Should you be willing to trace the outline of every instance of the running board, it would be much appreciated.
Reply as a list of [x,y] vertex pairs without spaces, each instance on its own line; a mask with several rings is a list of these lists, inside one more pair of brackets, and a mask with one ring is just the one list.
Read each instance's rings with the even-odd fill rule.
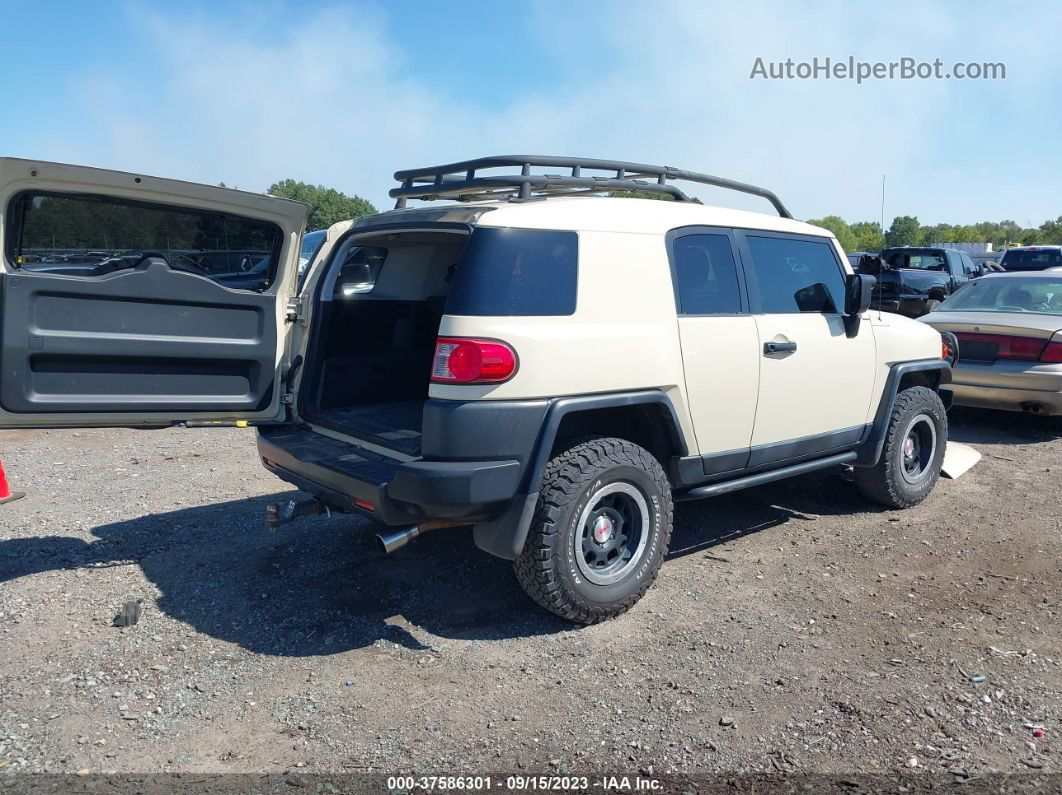
[[825,468],[855,460],[857,456],[855,450],[823,458],[804,462],[723,482],[697,487],[673,496],[676,501],[692,500],[720,495]]

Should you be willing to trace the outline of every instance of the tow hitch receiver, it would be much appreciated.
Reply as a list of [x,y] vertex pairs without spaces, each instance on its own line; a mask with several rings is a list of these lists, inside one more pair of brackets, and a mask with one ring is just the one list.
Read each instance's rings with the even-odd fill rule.
[[270,531],[276,531],[282,526],[299,518],[307,516],[324,514],[331,517],[331,509],[321,501],[314,498],[300,500],[292,499],[282,504],[270,503],[266,508],[266,521]]

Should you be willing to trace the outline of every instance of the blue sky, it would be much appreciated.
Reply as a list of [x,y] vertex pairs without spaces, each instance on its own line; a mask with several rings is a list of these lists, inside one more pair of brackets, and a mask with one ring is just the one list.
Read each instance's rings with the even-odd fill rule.
[[[273,180],[292,177],[363,195],[385,208],[393,170],[487,154],[536,152],[664,163],[765,185],[777,191],[799,218],[838,213],[851,220],[878,219],[881,174],[887,174],[886,217],[910,212],[926,223],[1011,219],[1028,226],[1062,215],[1058,187],[1062,182],[1062,51],[1052,39],[1062,25],[1062,3],[1033,1],[1016,10],[985,2],[857,4],[851,3],[553,0],[464,3],[399,0],[388,2],[47,2],[5,2],[0,3],[5,32],[0,48],[4,103],[0,107],[0,153],[104,166],[263,191]],[[748,79],[756,56],[770,61],[850,56],[863,60],[1003,61],[1006,81],[765,81]],[[706,189],[698,193],[709,203],[731,201]],[[760,209],[752,200],[738,198],[736,205]]]

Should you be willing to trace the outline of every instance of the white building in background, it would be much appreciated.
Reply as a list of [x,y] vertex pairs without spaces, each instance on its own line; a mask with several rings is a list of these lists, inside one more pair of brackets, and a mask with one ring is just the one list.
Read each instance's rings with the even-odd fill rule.
[[976,255],[989,255],[989,258],[995,258],[995,254],[992,242],[982,243],[965,243],[941,242],[939,243],[931,243],[926,247],[956,249],[964,252],[972,257]]

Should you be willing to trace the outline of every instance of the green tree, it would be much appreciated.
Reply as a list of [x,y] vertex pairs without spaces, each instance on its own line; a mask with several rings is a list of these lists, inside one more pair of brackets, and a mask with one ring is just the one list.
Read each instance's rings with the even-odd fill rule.
[[922,230],[917,218],[910,216],[897,216],[885,236],[886,246],[916,246],[922,244]]
[[651,191],[631,190],[614,190],[606,194],[610,197],[619,198],[634,198],[658,200],[673,201],[674,197],[664,194]]
[[347,195],[334,189],[318,185],[316,186],[289,178],[275,183],[269,187],[268,193],[274,196],[306,202],[311,205],[312,209],[307,225],[308,231],[326,228],[339,221],[353,219],[366,215],[376,214],[377,210],[372,203],[360,197]]
[[1052,221],[1045,221],[1039,228],[1038,242],[1046,244],[1062,244],[1062,216]]
[[861,250],[857,248],[857,239],[848,223],[843,220],[840,216],[834,215],[830,215],[820,219],[816,219],[808,220],[807,223],[825,228],[833,232],[841,246],[846,251],[852,251]]
[[863,221],[852,224],[850,228],[855,238],[854,251],[878,252],[884,245],[885,240],[879,222]]
[[1013,242],[1016,245],[1034,245],[1047,242],[1043,238],[1041,230],[1036,228],[1024,228],[1019,231],[1016,238]]
[[949,242],[958,242],[955,233],[957,228],[949,224],[943,223],[930,226],[922,227],[922,243],[928,245],[928,244]]

